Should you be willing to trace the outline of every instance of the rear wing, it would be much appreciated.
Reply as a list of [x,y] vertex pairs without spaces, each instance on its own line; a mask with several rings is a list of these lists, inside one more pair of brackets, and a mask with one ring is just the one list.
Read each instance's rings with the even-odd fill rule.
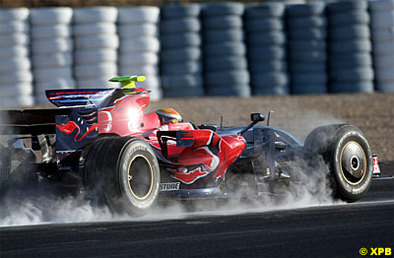
[[71,109],[64,108],[62,109],[36,109],[14,110],[0,110],[0,135],[25,134],[37,135],[40,134],[52,134],[56,133],[56,116],[63,115],[68,115],[71,113]]
[[107,89],[85,89],[81,90],[77,89],[69,90],[47,90],[46,95],[49,101],[53,104],[59,107],[71,107],[82,106],[99,107],[104,106],[110,101],[111,97],[116,90],[116,89],[112,88]]

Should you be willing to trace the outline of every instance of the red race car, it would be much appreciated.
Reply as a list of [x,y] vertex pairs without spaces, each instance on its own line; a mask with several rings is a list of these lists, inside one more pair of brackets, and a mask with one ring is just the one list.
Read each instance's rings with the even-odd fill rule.
[[105,203],[114,210],[135,214],[143,213],[158,200],[176,197],[181,199],[241,196],[257,196],[267,189],[267,185],[286,185],[293,179],[297,178],[297,170],[292,169],[293,163],[301,157],[308,165],[305,169],[313,170],[313,161],[319,156],[329,165],[335,196],[350,201],[356,201],[365,194],[370,186],[374,167],[371,149],[362,132],[354,126],[345,124],[319,127],[311,132],[304,144],[289,133],[277,128],[255,125],[265,119],[262,113],[251,113],[252,122],[249,126],[233,127],[224,127],[214,124],[204,124],[199,126],[183,121],[181,115],[173,109],[167,108],[148,113],[143,112],[150,102],[148,89],[136,88],[134,83],[145,80],[143,76],[116,77],[109,80],[122,83],[122,88],[75,90],[50,90],[46,92],[47,97],[58,109],[3,110],[1,116],[10,118],[0,125],[0,134],[10,135],[7,144],[0,146],[2,190],[14,187],[16,179],[24,178],[31,183],[41,177],[59,181],[70,175],[80,180],[83,191]]

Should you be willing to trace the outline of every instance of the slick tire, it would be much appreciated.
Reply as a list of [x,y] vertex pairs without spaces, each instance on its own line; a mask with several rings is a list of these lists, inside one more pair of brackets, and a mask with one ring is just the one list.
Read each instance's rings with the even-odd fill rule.
[[135,24],[154,23],[158,23],[158,22],[160,18],[160,9],[157,7],[149,6],[142,6],[140,7],[124,7],[118,8],[118,20],[119,24],[123,25],[126,24]]
[[73,14],[73,10],[72,8],[64,7],[58,7],[54,8],[34,8],[30,10],[30,20],[33,26],[36,25],[48,25],[63,24],[67,24],[71,23]]
[[265,18],[270,17],[281,17],[284,15],[285,9],[285,4],[280,2],[269,2],[254,6],[247,6],[245,11],[245,15],[247,19]]
[[123,213],[124,212],[131,215],[143,215],[154,203],[157,198],[159,192],[160,176],[160,172],[158,163],[154,153],[150,146],[142,140],[129,137],[106,137],[97,140],[93,143],[88,152],[86,157],[83,181],[86,189],[95,195],[115,212]]
[[88,23],[88,24],[104,22],[112,23],[116,22],[117,19],[118,9],[114,7],[101,6],[97,6],[95,7],[89,7],[75,8],[74,11],[73,19],[75,24]]
[[333,191],[334,197],[350,202],[356,201],[363,197],[367,192],[372,182],[373,166],[371,149],[365,137],[359,128],[346,124],[336,124],[332,125],[322,126],[313,130],[307,137],[304,144],[304,150],[313,155],[322,155],[330,170],[329,178]]
[[197,4],[188,4],[186,5],[172,5],[166,6],[161,9],[161,13],[162,19],[175,19],[187,17],[198,17],[200,13],[201,9],[201,5]]
[[0,9],[0,22],[8,21],[12,20],[23,21],[27,19],[29,15],[29,9],[27,8],[4,8]]
[[202,10],[202,14],[206,17],[213,16],[235,15],[239,15],[239,16],[243,15],[245,7],[242,3],[233,3],[227,2],[229,3],[212,3],[206,4]]

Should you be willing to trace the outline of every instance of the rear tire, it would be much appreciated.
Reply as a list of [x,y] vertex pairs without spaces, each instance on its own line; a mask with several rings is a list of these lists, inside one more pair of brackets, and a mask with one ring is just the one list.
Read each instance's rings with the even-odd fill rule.
[[359,128],[346,124],[340,125],[331,125],[318,127],[309,134],[304,143],[304,150],[313,156],[318,155],[322,155],[330,170],[330,179],[335,197],[350,202],[356,201],[363,197],[367,192],[372,182],[373,166],[371,149],[365,137]]
[[83,178],[84,184],[88,191],[110,207],[115,212],[125,212],[131,215],[143,215],[154,203],[158,195],[160,180],[160,173],[158,163],[154,153],[150,146],[142,140],[128,137],[108,137],[96,140],[89,150],[86,159]]

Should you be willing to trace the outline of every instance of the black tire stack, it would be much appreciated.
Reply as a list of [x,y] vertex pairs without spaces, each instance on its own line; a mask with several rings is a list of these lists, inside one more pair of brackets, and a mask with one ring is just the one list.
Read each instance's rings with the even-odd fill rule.
[[138,85],[135,87],[142,87],[151,90],[151,100],[160,100],[162,96],[162,92],[160,88],[160,81],[158,68],[160,44],[159,39],[159,30],[158,26],[160,10],[159,7],[147,6],[141,7],[127,7],[119,8],[117,29],[120,40],[120,44],[118,62],[118,72],[120,76],[142,75],[146,76],[146,82]]
[[247,97],[251,95],[249,73],[247,69],[246,50],[244,40],[242,16],[244,13],[244,5],[237,3],[217,3],[213,4],[206,4],[202,10],[203,35],[204,43],[203,47],[204,51],[204,74],[206,95],[211,96],[234,96]]
[[40,8],[32,9],[30,13],[32,46],[32,56],[31,56],[33,67],[35,104],[47,104],[49,103],[45,95],[45,90],[52,89],[70,89],[75,88],[75,83],[72,74],[73,48],[71,21],[72,21],[73,9],[65,7],[57,8]]
[[328,45],[329,90],[332,92],[373,92],[374,86],[373,82],[374,76],[374,72],[372,68],[371,44],[369,24],[370,20],[369,14],[367,11],[367,1],[363,0],[350,0],[346,1],[336,2],[327,5],[328,17]]
[[284,15],[285,7],[283,3],[264,3],[259,5],[247,7],[245,13],[245,29],[247,34],[248,54],[248,62],[251,79],[252,95],[277,94],[284,94],[288,93],[288,80],[286,58],[286,40],[284,28]]
[[112,87],[117,86],[113,83],[108,82],[109,79],[117,75],[117,51],[119,44],[119,40],[116,31],[116,27],[115,23],[117,19],[118,10],[114,7],[83,7],[74,9],[74,23],[73,30],[75,51],[74,54],[74,73],[76,80],[77,88],[95,88]]
[[298,94],[322,94],[327,92],[327,85],[326,62],[327,58],[326,51],[326,28],[325,3],[321,2],[312,2],[305,4],[298,4],[290,5],[286,8],[288,47],[288,58],[291,93]]
[[30,69],[31,65],[29,57],[29,47],[30,40],[29,33],[30,27],[28,22],[29,10],[26,8],[0,9],[0,107],[7,107],[28,106],[33,105],[33,99],[32,94],[33,90],[32,83],[33,77]]
[[183,5],[166,6],[162,8],[161,15],[160,36],[162,45],[161,54],[161,73],[162,85],[165,97],[199,97],[204,95],[201,72],[201,38],[200,34],[201,26],[199,17],[202,6],[195,4]]
[[373,57],[375,70],[376,84],[376,90],[383,92],[394,92],[394,0],[378,0],[378,1],[370,1],[371,25],[373,48]]

